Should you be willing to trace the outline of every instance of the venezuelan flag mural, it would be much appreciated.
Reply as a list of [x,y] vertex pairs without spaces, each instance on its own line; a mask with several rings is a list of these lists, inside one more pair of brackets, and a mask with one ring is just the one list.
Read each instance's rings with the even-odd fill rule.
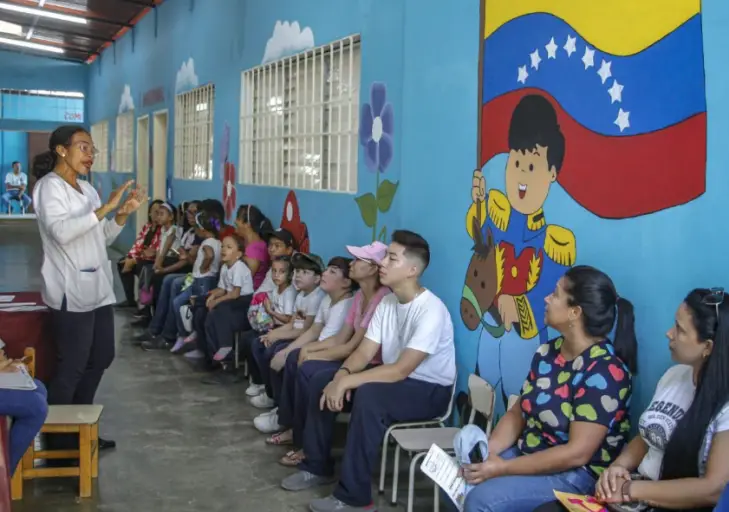
[[[467,269],[461,304],[461,319],[470,330],[480,332],[477,372],[500,390],[504,405],[509,394],[518,393],[533,352],[548,337],[544,319],[544,300],[577,257],[577,240],[567,227],[550,224],[543,208],[552,185],[557,182],[585,211],[603,218],[624,219],[649,214],[690,202],[704,193],[706,173],[706,109],[700,0],[613,0],[605,3],[568,0],[482,0],[482,44],[480,61],[478,167],[473,176],[471,206],[466,217],[466,227],[474,243],[472,258]],[[490,189],[481,169],[497,155],[507,154],[504,190]]]

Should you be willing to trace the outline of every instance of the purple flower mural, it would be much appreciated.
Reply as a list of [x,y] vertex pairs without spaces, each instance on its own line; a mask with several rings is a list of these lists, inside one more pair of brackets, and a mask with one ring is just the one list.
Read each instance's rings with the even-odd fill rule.
[[380,174],[384,173],[393,160],[394,152],[394,110],[392,104],[387,102],[387,89],[385,84],[380,82],[374,82],[371,87],[370,94],[370,103],[363,104],[361,110],[359,131],[360,143],[363,147],[366,167],[376,174],[375,194],[368,192],[355,198],[365,225],[372,228],[372,240],[379,240],[385,242],[387,238],[387,228],[383,224],[378,233],[377,224],[379,213],[386,213],[390,209],[399,184],[386,179],[380,182]]

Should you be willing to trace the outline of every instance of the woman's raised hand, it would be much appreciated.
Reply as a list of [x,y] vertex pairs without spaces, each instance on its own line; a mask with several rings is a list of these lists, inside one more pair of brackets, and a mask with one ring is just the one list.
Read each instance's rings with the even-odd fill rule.
[[114,210],[118,208],[126,191],[131,187],[134,182],[133,180],[127,180],[124,184],[113,191],[110,195],[108,200],[106,204],[109,210]]
[[149,198],[147,191],[144,187],[138,186],[128,194],[118,211],[119,215],[128,215],[134,212],[140,208],[142,204],[148,204]]

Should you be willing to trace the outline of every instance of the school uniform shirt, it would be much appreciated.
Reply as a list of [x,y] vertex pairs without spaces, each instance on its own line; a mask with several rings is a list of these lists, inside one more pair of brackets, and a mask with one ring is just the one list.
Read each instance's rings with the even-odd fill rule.
[[[280,293],[277,286],[269,293],[269,301],[274,312],[285,315],[293,315],[294,313],[295,303],[298,292],[293,285],[290,285],[281,292]],[[283,323],[274,318],[274,323],[279,326],[283,324]]]
[[[221,252],[221,243],[218,239],[212,238],[208,238],[202,242],[197,254],[196,260],[194,264],[192,273],[194,278],[198,278],[214,276],[219,272]],[[214,256],[207,272],[203,273],[201,270],[205,256],[204,247],[209,247],[213,250]]]
[[[693,401],[695,393],[695,386],[693,378],[693,368],[687,365],[677,365],[670,368],[660,380],[650,404],[640,417],[639,424],[639,434],[648,447],[648,451],[642,461],[638,469],[640,474],[653,480],[659,480],[665,449],[678,422],[686,413]],[[729,430],[729,405],[725,405],[709,424],[708,428],[698,455],[699,476],[704,476],[713,438],[718,432]]]
[[401,304],[394,293],[390,293],[382,299],[371,320],[365,338],[381,345],[383,364],[394,364],[404,349],[412,349],[426,353],[426,357],[409,377],[421,381],[447,386],[451,386],[455,381],[456,371],[454,337],[452,319],[444,303],[429,290],[425,290],[407,304]]
[[314,323],[324,325],[318,339],[319,342],[337,334],[343,326],[353,301],[353,297],[349,297],[341,299],[333,305],[331,297],[327,294],[323,299],[320,304]]
[[15,187],[24,186],[27,188],[27,176],[25,173],[21,172],[16,175],[14,172],[7,172],[5,180],[5,184]]
[[301,291],[298,292],[295,302],[294,309],[294,320],[293,325],[295,329],[303,329],[306,317],[311,316],[316,317],[319,306],[326,295],[326,293],[318,287],[316,289],[308,293]]
[[[269,268],[265,275],[264,279],[260,285],[256,289],[254,295],[261,293],[270,293],[278,289],[272,278],[272,270],[273,269]],[[291,287],[293,288],[293,284]]]
[[250,270],[243,261],[237,260],[231,267],[224,263],[221,268],[218,288],[225,290],[227,292],[231,291],[236,287],[240,288],[240,296],[252,295],[254,290],[252,276]]
[[178,232],[180,241],[180,246],[186,250],[190,250],[194,245],[200,245],[201,241],[197,239],[194,228],[189,229],[187,232],[182,233],[182,228],[178,228]]
[[43,262],[41,270],[43,281],[41,293],[44,302],[52,309],[60,310],[65,296],[67,310],[73,312],[85,312],[116,303],[113,287],[113,276],[106,249],[124,229],[113,220],[106,219],[98,220],[94,212],[102,206],[97,191],[87,181],[79,180],[78,185],[83,193],[81,194],[58,175],[52,172],[36,182],[33,192],[33,199],[43,247]]
[[160,240],[158,249],[158,253],[164,250],[164,247],[169,237],[173,237],[174,239],[169,251],[180,248],[180,241],[178,235],[178,229],[176,225],[173,225],[166,229],[163,226],[160,230]]

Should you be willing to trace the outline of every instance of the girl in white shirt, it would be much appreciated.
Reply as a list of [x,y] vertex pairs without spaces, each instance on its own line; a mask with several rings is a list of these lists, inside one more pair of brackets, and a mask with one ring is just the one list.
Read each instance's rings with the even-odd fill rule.
[[159,243],[154,261],[146,263],[140,275],[139,289],[140,307],[146,317],[151,317],[150,304],[155,306],[164,277],[167,272],[167,268],[178,262],[177,252],[180,246],[177,227],[177,212],[174,206],[168,202],[162,202],[157,212],[157,222],[160,232],[160,238]]
[[[630,509],[712,510],[729,480],[729,357],[729,297],[720,289],[696,289],[690,292],[678,309],[674,324],[667,334],[672,359],[678,364],[668,370],[660,380],[650,405],[640,418],[639,435],[628,444],[621,454],[601,476],[596,488],[598,497],[619,510],[622,503],[630,504]],[[630,474],[637,470],[637,477]]]
[[[41,271],[43,300],[51,310],[57,361],[54,378],[49,387],[48,404],[91,404],[104,372],[114,359],[114,317],[112,305],[116,303],[113,287],[113,276],[106,249],[118,236],[130,215],[149,199],[144,189],[131,189],[131,180],[112,193],[104,205],[93,186],[78,176],[88,176],[97,152],[90,134],[80,126],[61,126],[51,134],[48,152],[36,156],[32,167],[38,179],[32,193],[44,254]],[[99,448],[113,447],[113,442],[100,440]],[[116,212],[113,221],[106,218],[112,212]]]

